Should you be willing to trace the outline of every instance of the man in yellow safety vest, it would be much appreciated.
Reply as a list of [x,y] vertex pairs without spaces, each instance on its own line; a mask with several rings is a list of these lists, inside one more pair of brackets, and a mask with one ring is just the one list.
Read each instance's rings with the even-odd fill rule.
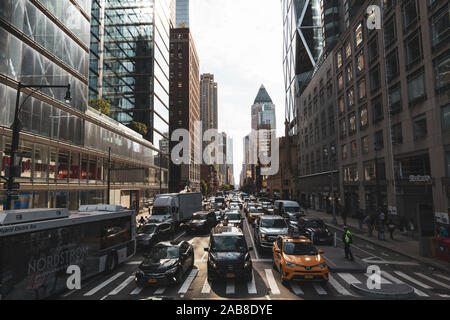
[[344,231],[343,238],[345,254],[345,258],[351,260],[349,261],[353,261],[354,259],[352,253],[350,249],[350,245],[353,241],[352,235],[350,231],[347,226],[344,226]]

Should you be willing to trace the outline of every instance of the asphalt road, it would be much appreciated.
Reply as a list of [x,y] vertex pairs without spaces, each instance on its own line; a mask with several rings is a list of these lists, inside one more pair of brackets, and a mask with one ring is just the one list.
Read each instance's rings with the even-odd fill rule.
[[[81,289],[68,292],[60,295],[59,299],[85,300],[129,300],[168,299],[180,300],[235,299],[258,300],[278,300],[327,299],[331,300],[348,299],[371,299],[363,296],[351,289],[351,283],[365,283],[368,276],[364,273],[338,272],[330,272],[330,279],[327,283],[295,282],[285,286],[281,284],[279,272],[272,268],[271,252],[260,252],[256,250],[253,237],[253,227],[245,220],[243,229],[248,245],[255,248],[251,253],[253,264],[253,280],[249,282],[230,280],[208,282],[206,266],[207,255],[203,248],[208,247],[209,235],[188,235],[184,233],[177,235],[178,239],[187,240],[193,244],[195,251],[195,267],[186,273],[182,284],[171,286],[138,287],[134,281],[134,273],[143,258],[140,254],[135,255],[132,259],[119,266],[113,273],[106,275],[100,275],[83,283]],[[359,241],[354,243],[352,251],[356,258],[369,264],[377,264],[382,269],[382,283],[405,283],[411,285],[415,290],[416,295],[415,299],[450,299],[450,273],[437,272],[411,259],[364,242]],[[342,243],[338,239],[338,246],[342,247]]]

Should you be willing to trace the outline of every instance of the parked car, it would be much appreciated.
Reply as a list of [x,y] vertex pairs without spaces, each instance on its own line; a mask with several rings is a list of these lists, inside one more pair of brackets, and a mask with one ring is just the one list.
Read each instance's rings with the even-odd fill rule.
[[287,224],[283,218],[279,216],[262,216],[257,219],[255,224],[254,237],[258,250],[267,249],[272,249],[273,242],[276,240],[279,235],[287,235],[289,232],[289,228]]
[[252,261],[250,255],[250,251],[254,249],[252,247],[248,247],[243,233],[241,229],[231,226],[220,226],[213,229],[210,238],[209,247],[204,249],[208,254],[207,270],[208,280],[213,280],[217,278],[225,278],[229,279],[238,278],[242,278],[247,281],[252,279]]
[[173,234],[170,223],[161,222],[157,223],[148,223],[142,226],[137,228],[136,233],[136,244],[137,248],[147,249],[157,243],[161,241],[168,240],[172,238]]
[[185,223],[184,227],[187,233],[196,232],[210,232],[211,229],[216,226],[217,222],[216,216],[214,212],[204,211],[198,211],[200,212],[195,212],[192,216],[191,220],[190,220],[186,223]]
[[300,234],[304,235],[313,241],[314,244],[320,244],[333,245],[333,238],[332,234],[329,230],[324,222],[320,219],[316,219],[301,217],[299,220],[298,226]]
[[324,259],[321,255],[325,251],[316,249],[311,241],[304,237],[298,237],[280,236],[274,243],[272,248],[273,258],[273,265],[279,271],[281,283],[284,284],[292,280],[313,280],[328,281],[329,277],[329,272],[328,267]]
[[166,242],[159,243],[153,247],[149,253],[145,255],[145,258],[138,268],[135,274],[135,280],[138,285],[151,285],[178,284],[182,282],[183,278],[187,271],[193,268],[194,264],[194,250],[192,245],[188,241],[183,241],[177,244]]

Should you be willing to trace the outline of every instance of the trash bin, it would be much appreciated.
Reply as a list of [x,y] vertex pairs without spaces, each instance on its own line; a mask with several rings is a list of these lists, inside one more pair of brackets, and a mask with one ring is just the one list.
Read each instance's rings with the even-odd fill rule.
[[436,238],[436,257],[443,260],[450,262],[450,239],[448,238],[443,237],[440,237]]

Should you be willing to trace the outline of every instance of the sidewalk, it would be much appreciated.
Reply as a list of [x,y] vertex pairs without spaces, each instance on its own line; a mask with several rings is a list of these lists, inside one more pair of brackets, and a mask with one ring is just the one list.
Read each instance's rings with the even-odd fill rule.
[[[363,225],[363,231],[361,232],[357,219],[353,218],[347,217],[347,226],[355,237],[372,243],[376,245],[387,249],[416,260],[433,267],[448,272],[450,269],[450,263],[436,258],[429,258],[420,256],[419,247],[419,241],[412,238],[398,231],[399,230],[394,231],[394,240],[391,240],[389,233],[386,229],[385,234],[385,241],[379,240],[377,237],[377,231],[374,230],[372,237],[368,237],[368,230],[366,225]],[[332,224],[333,219],[332,215],[324,212],[320,212],[309,209],[307,211],[307,216],[309,217],[322,219],[330,228],[334,228],[343,232],[343,223],[341,217],[337,216],[338,225],[336,226]]]

